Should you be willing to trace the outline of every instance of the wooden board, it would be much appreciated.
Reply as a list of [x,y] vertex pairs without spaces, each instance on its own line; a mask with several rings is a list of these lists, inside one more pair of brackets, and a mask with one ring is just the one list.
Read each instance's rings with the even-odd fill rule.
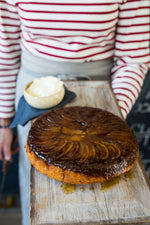
[[[72,193],[68,194],[65,193],[62,187],[62,183],[47,177],[38,172],[35,168],[31,167],[31,212],[30,216],[31,220],[31,225],[73,225],[86,224],[90,225],[101,224],[119,224],[117,225],[126,224],[140,224],[138,225],[146,224],[150,224],[150,183],[142,164],[140,158],[133,169],[129,172],[114,179],[110,182],[104,183],[103,184],[99,183],[91,185],[80,185],[72,186],[76,189]],[[76,99],[66,106],[72,105],[76,105],[97,107],[105,109],[117,115],[122,116],[119,110],[108,81],[87,81],[73,82],[66,82],[66,86],[77,94]]]

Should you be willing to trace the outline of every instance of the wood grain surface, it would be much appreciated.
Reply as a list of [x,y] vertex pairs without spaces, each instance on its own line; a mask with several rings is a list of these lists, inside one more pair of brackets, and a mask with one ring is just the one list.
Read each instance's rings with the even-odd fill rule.
[[[150,224],[150,183],[140,159],[139,159],[132,170],[114,179],[110,182],[84,185],[74,185],[72,193],[66,194],[64,191],[62,183],[44,176],[31,166],[31,200],[30,219],[31,225],[80,225],[84,224],[89,225],[111,224],[124,225],[130,225],[137,224],[141,225],[146,224]],[[85,81],[73,82],[69,81],[65,83],[68,89],[74,91],[77,95],[76,99],[66,106],[74,106],[78,105],[83,106],[99,107],[109,111],[121,117],[121,114],[114,97],[108,81]]]

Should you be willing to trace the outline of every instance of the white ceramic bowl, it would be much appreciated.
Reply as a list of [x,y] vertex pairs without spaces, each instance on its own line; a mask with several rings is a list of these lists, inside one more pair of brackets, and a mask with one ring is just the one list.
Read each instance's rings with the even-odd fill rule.
[[[24,97],[27,102],[33,107],[39,109],[44,109],[56,106],[57,105],[61,102],[65,94],[65,92],[64,83],[57,78],[48,76],[50,77],[39,78],[27,84],[24,91]],[[35,81],[39,82],[38,83],[38,85],[36,84],[35,86]],[[43,86],[43,82],[40,81],[44,81],[44,85],[46,85],[46,87]],[[50,84],[50,88],[52,88],[48,90],[49,86],[48,84]],[[47,87],[47,91],[46,93],[46,89]],[[53,89],[53,91],[50,90]],[[32,88],[33,86],[33,90]],[[37,91],[38,90],[40,91]],[[48,93],[49,92],[51,93]]]

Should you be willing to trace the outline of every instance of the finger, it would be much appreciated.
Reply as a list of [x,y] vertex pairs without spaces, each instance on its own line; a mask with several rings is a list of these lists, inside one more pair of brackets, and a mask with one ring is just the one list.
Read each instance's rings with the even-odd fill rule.
[[12,148],[12,154],[14,154],[18,152],[19,150],[18,141],[18,137],[16,134],[13,139]]
[[13,149],[12,150],[12,154],[16,154],[19,150],[19,146],[18,146]]
[[15,146],[17,144],[18,140],[18,136],[16,134],[13,139],[13,141],[12,145]]
[[2,148],[0,145],[0,160],[3,160],[4,158]]
[[12,155],[10,146],[5,146],[4,149],[4,159],[8,161],[12,161]]

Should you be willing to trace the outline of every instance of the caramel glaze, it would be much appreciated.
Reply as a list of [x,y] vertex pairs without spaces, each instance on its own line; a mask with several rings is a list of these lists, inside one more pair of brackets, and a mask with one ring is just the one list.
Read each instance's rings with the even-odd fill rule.
[[99,177],[101,176],[108,179],[126,171],[126,168],[133,164],[136,160],[139,152],[137,141],[135,135],[126,122],[113,114],[101,109],[89,107],[83,107],[77,106],[75,107],[64,107],[52,110],[42,115],[35,121],[30,130],[27,141],[30,151],[33,151],[38,157],[43,159],[46,164],[58,166],[63,169],[85,174],[90,176]]

